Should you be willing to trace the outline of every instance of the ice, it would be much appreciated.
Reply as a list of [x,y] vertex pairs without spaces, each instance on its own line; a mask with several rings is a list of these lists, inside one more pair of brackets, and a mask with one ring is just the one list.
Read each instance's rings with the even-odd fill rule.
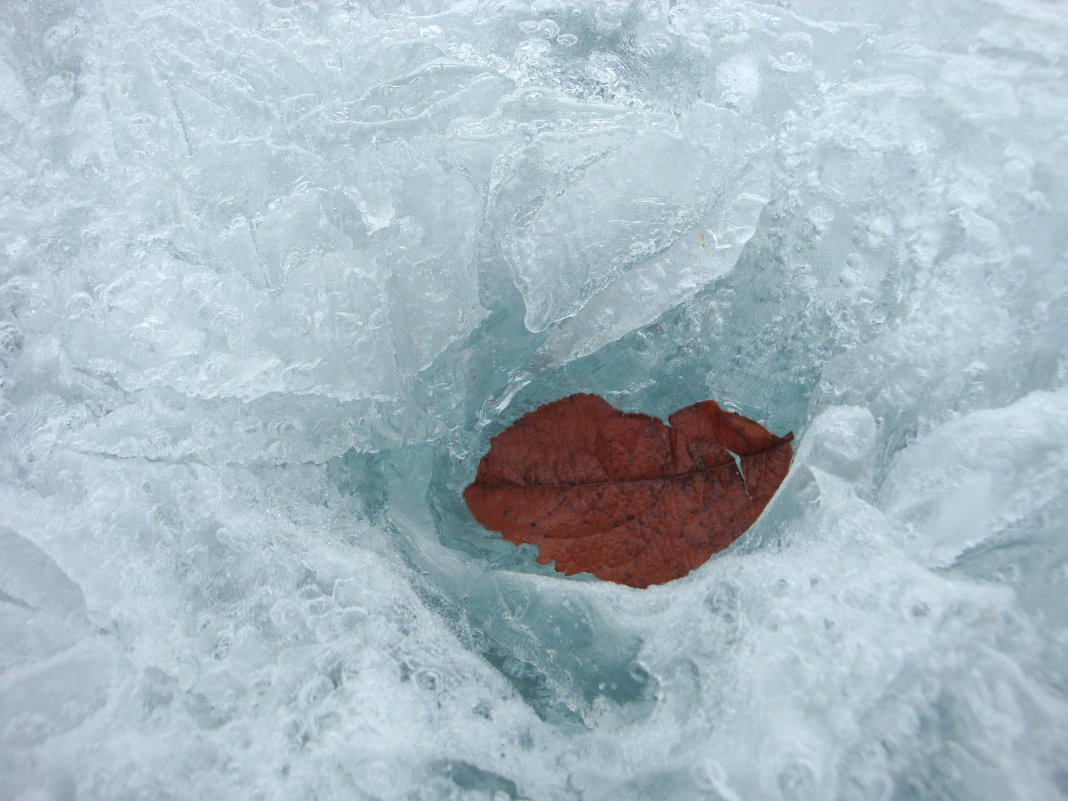
[[[838,4],[611,0],[161,3],[44,0],[0,9],[0,799],[210,798],[515,801],[811,801],[1068,798],[1068,545],[1068,233],[1062,220],[1068,203],[1068,18],[1061,3]],[[793,470],[757,525],[732,547],[683,579],[644,592],[557,573],[474,523],[460,498],[492,436],[537,405],[577,391],[599,393],[623,409],[662,416],[708,396],[797,438]]]
[[[577,313],[601,295],[610,296],[601,305],[606,308],[626,308],[619,294],[635,294],[616,289],[630,269],[669,249],[688,233],[691,243],[708,238],[714,254],[719,248],[717,234],[731,244],[730,228],[756,221],[753,212],[738,219],[721,211],[706,225],[711,214],[751,190],[745,179],[759,155],[765,133],[730,112],[697,106],[679,124],[677,134],[664,122],[623,116],[607,131],[579,139],[586,147],[574,155],[558,142],[561,133],[549,125],[546,144],[537,140],[504,178],[512,231],[505,229],[501,248],[514,274],[526,307],[525,324],[534,333]],[[661,287],[647,286],[654,307],[663,312],[680,293],[673,283],[660,278]],[[531,182],[530,173],[551,176],[562,184],[548,196],[524,197],[542,182]],[[560,232],[573,229],[590,232],[580,243]],[[698,259],[692,249],[678,260],[688,267]],[[648,130],[621,142],[621,129]],[[616,337],[660,315],[655,315],[616,332]],[[709,270],[705,283],[721,275],[726,269]],[[587,165],[590,149],[605,153]],[[601,328],[580,318],[575,327]],[[678,282],[684,286],[694,281],[683,276]],[[668,294],[663,302],[657,294]]]
[[31,542],[9,528],[0,526],[0,547],[8,558],[0,568],[0,589],[6,601],[29,608],[42,610],[60,617],[81,616],[86,611],[82,590],[58,566],[55,562]]
[[[678,177],[657,162],[667,154],[645,142],[637,142],[637,152],[624,153],[624,161],[615,165],[616,173],[625,172],[634,189],[618,186],[592,193],[595,197],[621,192],[633,198],[641,221],[632,221],[626,229],[642,228],[629,242],[615,242],[611,249],[624,252],[637,265],[606,281],[604,287],[582,302],[567,321],[551,333],[542,350],[551,364],[562,364],[587,355],[620,337],[656,320],[661,314],[687,300],[733,268],[767,204],[768,167],[763,156],[764,132],[755,126],[743,124],[736,114],[697,108],[681,134],[688,139],[712,138],[704,153],[696,146],[690,154],[671,153]],[[717,187],[710,197],[687,203],[685,208],[698,209],[696,222],[691,219],[681,235],[669,236],[670,244],[663,244],[655,223],[650,229],[641,206],[671,206],[664,198],[648,198],[649,187],[657,185],[646,176],[619,169],[619,164],[631,162],[645,164],[652,161],[659,180],[678,191],[678,184]],[[578,221],[587,213],[620,225],[619,210],[602,208],[602,204],[586,200],[582,214],[570,213],[568,219]],[[575,263],[577,259],[553,257],[551,248],[536,248],[520,262],[536,269],[548,251],[548,263]],[[533,331],[540,330],[531,323],[531,313],[542,306],[525,290],[526,324]],[[545,279],[519,281],[521,289],[532,283],[542,291],[553,283]],[[581,267],[562,276],[569,285],[581,277]],[[598,267],[610,261],[593,253]],[[592,258],[585,247],[579,263]]]
[[896,517],[927,532],[925,545],[931,565],[950,565],[966,551],[982,545],[992,537],[1055,501],[1063,491],[1068,464],[1064,460],[1068,423],[1068,396],[1062,391],[1055,394],[1036,392],[1002,409],[978,411],[946,423],[902,452],[888,471],[880,492],[882,505]]

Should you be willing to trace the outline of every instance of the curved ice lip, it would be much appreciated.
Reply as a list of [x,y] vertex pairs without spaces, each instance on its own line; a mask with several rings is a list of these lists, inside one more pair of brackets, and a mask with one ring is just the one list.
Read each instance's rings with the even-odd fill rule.
[[662,253],[624,273],[593,297],[577,312],[553,330],[539,352],[548,363],[559,365],[586,356],[632,331],[655,321],[660,315],[684,302],[733,269],[746,245],[756,232],[755,226],[768,201],[766,191],[770,170],[766,161],[753,164],[748,177],[749,188],[766,190],[763,194],[746,191],[718,207],[700,224]]

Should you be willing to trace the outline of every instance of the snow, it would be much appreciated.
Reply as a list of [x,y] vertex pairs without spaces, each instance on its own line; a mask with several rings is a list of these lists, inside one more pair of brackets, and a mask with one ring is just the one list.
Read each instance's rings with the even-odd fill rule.
[[[0,9],[0,799],[282,799],[612,801],[1068,798],[1068,549],[1068,227],[1068,11],[1062,2],[871,3],[626,0],[120,2],[45,0]],[[709,396],[798,439],[794,468],[760,522],[730,549],[680,581],[642,591],[559,574],[474,524],[460,497],[491,437],[531,408],[574,392],[598,392],[623,409],[662,416]]]

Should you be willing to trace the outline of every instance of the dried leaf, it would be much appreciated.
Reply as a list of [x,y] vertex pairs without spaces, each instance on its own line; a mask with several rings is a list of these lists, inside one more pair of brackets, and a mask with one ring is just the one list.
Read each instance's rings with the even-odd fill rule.
[[792,433],[780,438],[746,417],[723,410],[714,401],[701,401],[670,416],[670,427],[654,417],[620,412],[597,395],[579,394],[549,403],[526,415],[492,439],[490,451],[481,460],[475,481],[463,493],[475,520],[514,544],[537,544],[539,564],[554,561],[557,570],[569,575],[581,572],[636,588],[680,578],[732,543],[754,523],[786,475],[792,456]]

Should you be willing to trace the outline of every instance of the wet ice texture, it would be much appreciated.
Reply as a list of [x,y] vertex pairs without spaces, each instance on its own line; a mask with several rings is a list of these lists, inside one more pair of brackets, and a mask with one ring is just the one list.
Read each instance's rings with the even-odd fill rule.
[[[606,2],[352,3],[67,3],[48,0],[0,8],[0,642],[0,799],[243,798],[638,800],[1041,799],[1067,797],[1068,497],[1068,265],[1067,18],[1061,5],[1002,2],[886,5]],[[645,592],[558,576],[475,526],[458,499],[491,435],[535,405],[574,391],[600,392],[624,408],[662,415],[709,396],[799,436],[794,469],[763,519],[735,546],[683,580]]]

